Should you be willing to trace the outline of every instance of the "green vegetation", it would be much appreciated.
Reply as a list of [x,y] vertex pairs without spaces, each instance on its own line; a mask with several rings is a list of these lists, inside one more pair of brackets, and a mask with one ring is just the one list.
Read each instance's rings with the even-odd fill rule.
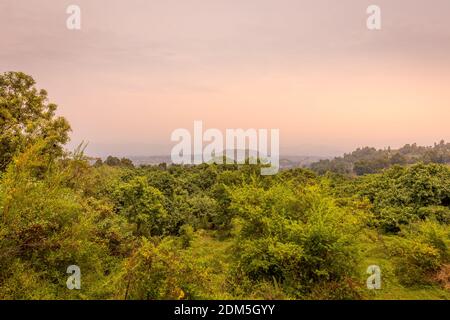
[[[331,173],[320,175],[308,169],[290,169],[273,176],[261,176],[259,165],[226,165],[204,164],[196,166],[167,165],[135,167],[127,159],[109,158],[91,165],[84,155],[82,146],[71,153],[63,152],[61,145],[66,141],[69,127],[64,119],[54,117],[55,105],[45,103],[46,95],[37,91],[31,78],[21,73],[8,73],[0,76],[1,171],[0,176],[0,299],[450,299],[450,167],[441,163],[419,163],[394,167],[361,177]],[[366,271],[369,265],[378,265],[383,273],[381,290],[367,290]],[[78,265],[81,270],[81,290],[67,290],[68,265]]]
[[382,150],[378,150],[370,147],[360,148],[349,154],[346,154],[342,157],[337,157],[332,160],[321,160],[311,165],[311,169],[320,174],[331,172],[342,174],[357,175],[362,175],[376,173],[380,172],[385,169],[395,165],[408,165],[422,162],[427,163],[450,164],[450,143],[441,142],[429,147],[418,146],[415,144],[408,144],[397,150],[389,148]]

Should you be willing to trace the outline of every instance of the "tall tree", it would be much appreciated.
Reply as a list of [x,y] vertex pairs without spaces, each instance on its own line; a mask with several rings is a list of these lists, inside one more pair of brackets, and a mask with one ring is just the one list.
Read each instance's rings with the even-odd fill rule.
[[6,167],[11,161],[14,155],[26,149],[38,140],[44,140],[46,143],[45,153],[56,157],[62,155],[63,150],[63,146],[69,139],[70,126],[67,119],[54,115],[58,105],[48,102],[47,93],[44,89],[38,90],[35,86],[35,81],[32,77],[21,72],[7,72],[0,75],[0,171],[4,171]]

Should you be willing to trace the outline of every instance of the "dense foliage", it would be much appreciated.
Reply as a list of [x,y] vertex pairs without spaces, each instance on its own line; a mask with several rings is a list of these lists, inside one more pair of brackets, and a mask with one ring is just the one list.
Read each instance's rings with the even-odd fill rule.
[[311,164],[311,169],[318,173],[323,174],[327,172],[331,172],[350,175],[362,175],[376,173],[380,172],[385,169],[395,165],[407,165],[421,162],[426,163],[450,164],[450,143],[446,143],[442,140],[439,144],[435,143],[434,146],[425,147],[414,144],[408,144],[397,150],[389,148],[381,150],[369,147],[359,148],[351,153],[346,154],[342,157],[337,157],[331,160],[324,160]]
[[[71,153],[63,153],[59,143],[66,139],[66,129],[50,135],[38,134],[11,141],[9,132],[2,135],[2,167],[0,179],[0,299],[229,299],[236,298],[259,299],[361,299],[384,298],[449,298],[450,274],[450,169],[447,165],[422,163],[394,167],[376,174],[354,177],[329,173],[321,176],[307,169],[290,169],[273,176],[261,176],[258,165],[204,165],[192,166],[162,165],[135,168],[129,161],[112,157],[91,165],[84,155],[82,147]],[[19,74],[7,74],[0,77],[1,107],[7,111],[16,107],[8,80],[26,76]],[[367,266],[376,264],[382,269],[382,290],[367,290]],[[66,286],[68,265],[78,265],[81,270],[81,290],[69,290]],[[65,119],[48,116],[47,123],[65,123]],[[29,81],[28,95],[40,95]]]

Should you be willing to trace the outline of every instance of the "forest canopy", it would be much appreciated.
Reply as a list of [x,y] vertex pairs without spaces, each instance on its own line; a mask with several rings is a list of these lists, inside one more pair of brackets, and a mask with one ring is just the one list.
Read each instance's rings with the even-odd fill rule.
[[369,147],[359,148],[352,152],[341,157],[337,157],[331,160],[327,159],[311,164],[311,169],[320,174],[331,172],[342,174],[355,175],[362,175],[376,173],[380,172],[385,169],[395,165],[408,165],[421,162],[426,163],[450,164],[450,143],[446,143],[442,139],[440,142],[428,147],[420,146],[416,144],[407,144],[398,149],[392,149],[389,147],[385,149],[377,149]]

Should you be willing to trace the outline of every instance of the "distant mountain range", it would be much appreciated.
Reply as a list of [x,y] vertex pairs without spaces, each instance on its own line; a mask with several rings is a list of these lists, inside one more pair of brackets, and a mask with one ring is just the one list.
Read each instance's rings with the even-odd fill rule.
[[[327,159],[326,157],[310,156],[280,156],[280,168],[283,169],[301,167],[306,167],[311,165],[311,164],[321,160]],[[158,164],[163,163],[171,164],[172,162],[170,156],[132,156],[128,157],[133,163],[135,166],[146,165],[154,165]]]

